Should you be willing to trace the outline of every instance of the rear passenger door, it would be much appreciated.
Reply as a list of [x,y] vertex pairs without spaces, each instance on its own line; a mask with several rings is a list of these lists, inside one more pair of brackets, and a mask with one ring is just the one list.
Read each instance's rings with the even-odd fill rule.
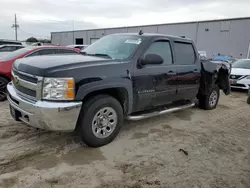
[[180,41],[175,41],[173,42],[175,57],[175,61],[176,69],[178,77],[178,86],[177,93],[178,99],[191,99],[195,98],[198,92],[200,80],[200,73],[201,65],[197,54],[193,43],[192,42]]

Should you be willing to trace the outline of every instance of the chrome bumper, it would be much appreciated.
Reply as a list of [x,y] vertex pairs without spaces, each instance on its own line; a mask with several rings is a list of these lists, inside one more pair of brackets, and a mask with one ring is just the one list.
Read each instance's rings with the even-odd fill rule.
[[35,102],[27,100],[19,96],[13,86],[11,82],[7,85],[8,95],[7,97],[11,107],[19,114],[16,118],[29,125],[38,128],[54,131],[64,131],[69,132],[75,130],[76,125],[81,108],[83,102],[57,102],[37,101]]

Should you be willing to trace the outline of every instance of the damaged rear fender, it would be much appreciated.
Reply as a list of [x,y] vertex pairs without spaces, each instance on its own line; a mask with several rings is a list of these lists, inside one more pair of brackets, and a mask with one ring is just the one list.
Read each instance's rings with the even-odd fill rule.
[[218,85],[219,88],[227,95],[229,95],[231,91],[230,87],[230,83],[229,76],[231,72],[231,65],[225,62],[201,61],[201,75],[200,86],[199,90],[198,97],[201,95],[206,95],[212,90],[210,89],[214,87],[214,85]]

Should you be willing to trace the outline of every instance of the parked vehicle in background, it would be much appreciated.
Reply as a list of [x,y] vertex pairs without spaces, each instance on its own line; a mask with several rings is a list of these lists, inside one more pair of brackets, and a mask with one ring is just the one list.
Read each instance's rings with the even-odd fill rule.
[[242,60],[238,60],[232,64],[232,69],[230,77],[230,83],[232,88],[246,89],[247,91],[250,87],[250,59],[240,59]]
[[207,55],[206,51],[198,51],[199,55],[200,55],[200,59],[203,60],[209,59],[207,57]]
[[194,102],[198,96],[199,105],[202,109],[209,110],[216,108],[220,94],[221,88],[226,95],[230,93],[229,75],[230,71],[223,63],[201,63],[194,43],[191,39],[155,34],[140,34],[116,34],[103,37],[81,52],[82,55],[37,57],[17,60],[13,66],[13,81],[8,84],[8,98],[11,107],[10,111],[15,120],[24,122],[35,127],[55,131],[72,131],[76,130],[86,144],[93,147],[98,147],[110,143],[117,135],[123,123],[124,118],[135,121],[195,106]]
[[0,45],[0,54],[3,52],[10,52],[20,49],[25,47],[21,45],[6,44],[8,45]]
[[230,57],[232,56],[223,56],[219,55],[214,57],[213,56],[212,61],[222,61],[227,62],[231,64],[235,62],[236,60],[237,59]]
[[11,71],[13,63],[18,59],[35,56],[47,55],[66,54],[77,54],[81,51],[80,50],[72,48],[53,46],[43,46],[39,47],[32,46],[20,49],[13,52],[7,52],[2,56],[0,56],[0,101],[2,101],[6,100],[6,88],[7,84],[11,79]]
[[67,47],[77,48],[81,50],[82,50],[88,47],[90,45],[68,45]]
[[18,41],[8,40],[0,39],[0,45],[13,44],[18,45],[22,45],[22,43]]

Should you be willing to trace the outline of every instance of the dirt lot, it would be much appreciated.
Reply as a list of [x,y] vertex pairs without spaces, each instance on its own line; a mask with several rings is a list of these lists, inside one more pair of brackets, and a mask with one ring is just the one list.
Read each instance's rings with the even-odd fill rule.
[[[222,95],[218,108],[212,111],[205,111],[195,108],[185,110],[171,114],[138,122],[126,122],[117,139],[112,143],[102,148],[94,149],[84,146],[74,133],[53,133],[35,129],[13,121],[8,113],[8,102],[0,103],[0,188],[14,187],[45,188],[76,187],[85,188],[119,188],[127,187],[134,188],[149,187],[170,188],[174,187],[187,188],[239,188],[250,188],[250,106],[246,104],[246,94],[235,92],[228,96]],[[187,155],[178,149],[188,151]]]

